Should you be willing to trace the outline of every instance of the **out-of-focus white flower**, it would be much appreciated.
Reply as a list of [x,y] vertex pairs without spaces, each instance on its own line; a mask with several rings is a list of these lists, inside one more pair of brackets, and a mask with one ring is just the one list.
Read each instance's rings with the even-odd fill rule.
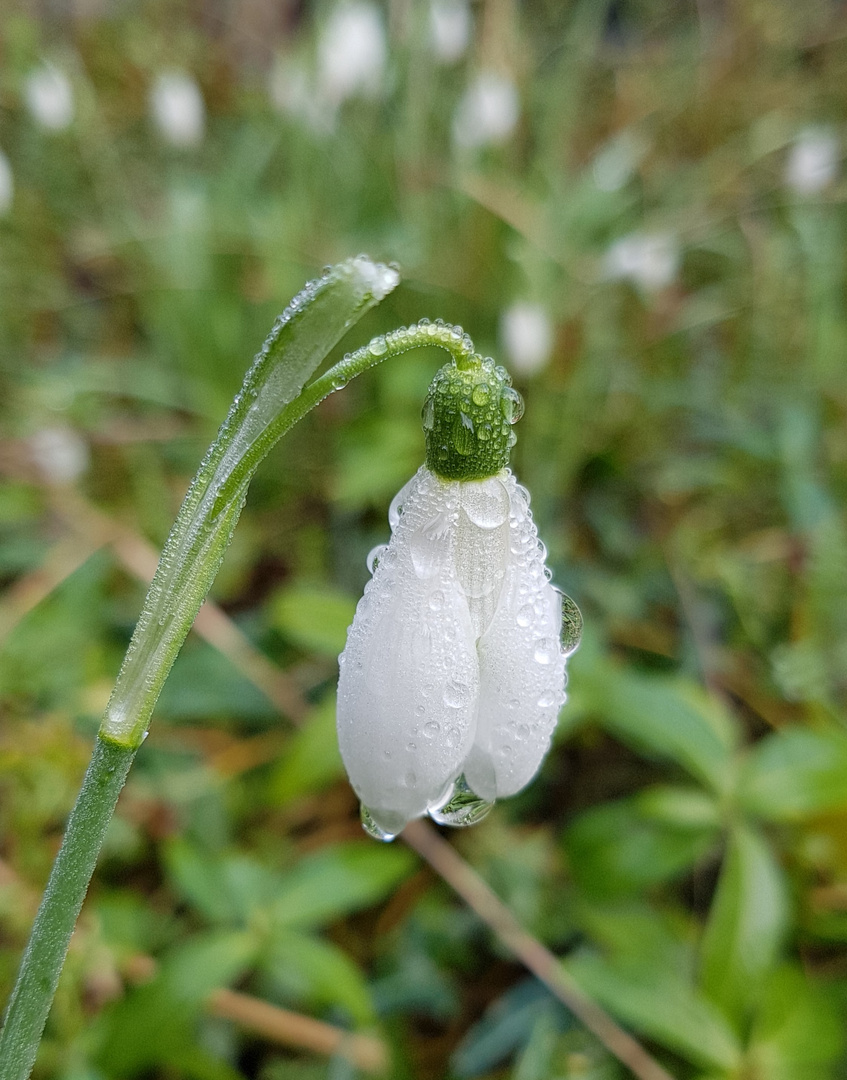
[[318,43],[318,90],[320,95],[334,107],[357,95],[376,96],[382,88],[387,57],[386,33],[381,12],[376,5],[365,0],[351,0],[336,7],[323,28]]
[[332,130],[335,116],[335,107],[322,98],[316,91],[314,82],[301,62],[286,57],[279,57],[271,69],[268,80],[268,92],[272,105],[280,112],[298,118],[316,132],[327,132]]
[[674,236],[667,233],[634,233],[623,237],[614,242],[607,251],[604,261],[605,276],[612,280],[628,279],[646,292],[658,291],[670,285],[675,279],[679,270],[680,258],[679,246]]
[[5,154],[0,150],[0,215],[5,215],[10,210],[14,195],[14,177],[10,162]]
[[470,41],[472,26],[471,12],[467,0],[431,0],[429,18],[431,47],[435,56],[442,64],[454,64],[466,53]]
[[785,183],[800,195],[812,195],[820,192],[836,180],[838,172],[840,151],[838,141],[833,133],[824,129],[808,129],[800,133],[789,153],[785,170]]
[[553,345],[553,328],[547,312],[541,305],[518,300],[503,312],[500,322],[500,337],[507,357],[513,370],[522,376],[531,376],[544,368],[549,361]]
[[74,115],[74,100],[72,87],[68,78],[62,71],[51,64],[46,64],[29,73],[24,84],[24,95],[28,109],[37,123],[48,130],[57,131],[66,129],[72,122]]
[[31,458],[47,482],[52,484],[61,485],[73,483],[88,470],[90,455],[88,445],[74,429],[64,426],[42,428],[29,438],[29,447]]
[[503,369],[482,363],[473,369],[443,368],[435,378],[423,412],[428,461],[394,498],[389,511],[390,542],[373,550],[368,561],[373,575],[357,608],[340,663],[337,717],[340,750],[352,785],[361,801],[363,825],[372,836],[389,841],[411,820],[428,813],[438,823],[463,827],[483,818],[496,798],[512,795],[528,784],[540,767],[565,698],[566,657],[578,644],[581,621],[576,605],[553,587],[529,506],[529,495],[504,465],[514,436],[509,426],[520,414],[521,404]]
[[633,176],[636,168],[644,152],[644,145],[627,130],[609,141],[599,152],[594,159],[592,166],[594,182],[599,190],[609,192],[620,190]]
[[156,78],[150,93],[150,105],[152,117],[160,133],[166,141],[179,148],[197,147],[202,141],[205,127],[205,105],[201,91],[195,80],[187,73],[176,71],[160,73]]
[[516,85],[507,77],[491,71],[484,71],[479,73],[467,88],[457,107],[453,122],[453,138],[459,146],[471,149],[504,142],[512,132],[519,118],[520,108]]

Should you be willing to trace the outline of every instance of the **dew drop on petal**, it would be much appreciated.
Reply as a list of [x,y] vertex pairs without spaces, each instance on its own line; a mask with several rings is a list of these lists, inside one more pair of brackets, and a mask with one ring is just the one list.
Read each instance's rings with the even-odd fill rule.
[[465,706],[469,700],[470,692],[470,686],[457,680],[450,680],[446,685],[444,690],[443,697],[444,704],[450,708],[459,709]]
[[556,703],[556,695],[550,690],[543,692],[539,698],[537,703],[540,708],[548,708],[552,706]]
[[436,721],[429,721],[424,725],[423,732],[427,738],[434,738],[440,733],[440,724]]
[[562,623],[560,641],[565,656],[572,654],[578,647],[581,640],[583,628],[583,617],[577,605],[573,599],[559,590],[555,589],[561,598],[562,608]]
[[462,508],[470,521],[479,528],[487,530],[497,528],[506,522],[509,514],[509,497],[506,488],[499,479],[492,477],[482,481],[473,481],[462,484],[461,491],[461,500]]
[[518,626],[524,628],[529,627],[533,619],[534,613],[533,605],[529,604],[525,604],[519,609],[516,616],[516,621]]
[[380,560],[388,549],[388,544],[381,544],[374,547],[368,554],[366,561],[369,572],[373,575],[376,570]]
[[556,656],[558,651],[557,644],[553,639],[547,638],[541,638],[535,644],[534,659],[538,664],[545,665],[552,663]]
[[439,824],[454,827],[467,827],[478,823],[488,815],[494,804],[481,799],[468,785],[462,774],[451,786],[441,800],[427,809],[431,819]]
[[433,611],[439,611],[442,609],[444,602],[444,594],[440,590],[436,590],[430,594],[428,601],[429,608]]
[[378,825],[374,819],[369,809],[363,804],[360,805],[360,817],[363,830],[370,836],[375,839],[385,843],[393,841],[396,837],[396,833],[392,833],[385,830]]

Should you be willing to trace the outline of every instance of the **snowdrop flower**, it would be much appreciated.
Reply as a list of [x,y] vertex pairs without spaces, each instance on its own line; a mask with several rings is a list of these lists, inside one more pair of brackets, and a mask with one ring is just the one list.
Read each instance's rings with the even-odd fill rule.
[[503,312],[500,323],[500,337],[506,354],[514,370],[520,375],[530,376],[542,370],[549,361],[553,345],[553,328],[546,310],[541,305],[520,301],[514,303]]
[[484,71],[477,75],[460,101],[453,122],[453,138],[459,146],[469,149],[476,149],[487,145],[503,143],[512,132],[518,120],[520,108],[517,89],[510,79],[491,71]]
[[34,118],[43,128],[54,131],[64,130],[71,124],[75,112],[72,86],[66,75],[60,70],[52,65],[47,64],[29,73],[24,84],[24,95],[27,106]]
[[150,104],[153,120],[164,139],[175,147],[184,148],[197,147],[203,140],[205,124],[205,106],[201,91],[195,80],[185,72],[162,72],[157,76],[150,95]]
[[552,586],[526,492],[506,466],[522,404],[504,369],[476,356],[465,368],[450,363],[435,375],[422,413],[427,445],[426,463],[394,498],[389,513],[391,539],[368,556],[373,576],[357,609],[340,662],[337,719],[340,750],[352,784],[361,801],[363,827],[376,838],[389,841],[411,820],[428,813],[438,823],[464,827],[483,818],[496,798],[515,794],[530,782],[541,764],[565,698],[566,657],[577,645],[581,620],[575,605]]
[[320,95],[335,107],[355,95],[376,96],[381,89],[387,57],[386,37],[382,16],[375,4],[361,0],[343,3],[333,11],[321,34],[318,44],[318,84]]
[[466,0],[431,0],[429,18],[431,47],[435,56],[442,64],[454,64],[464,55],[470,42],[472,23],[470,8]]
[[680,258],[679,248],[676,239],[669,233],[634,233],[623,237],[613,243],[607,251],[604,262],[605,276],[611,280],[629,280],[646,292],[659,291],[672,283],[678,273]]
[[820,129],[808,129],[799,135],[791,150],[786,164],[785,175],[785,183],[800,195],[810,195],[817,194],[828,186],[836,179],[839,162],[839,147],[837,139],[831,132]]
[[0,150],[0,215],[4,215],[10,210],[14,194],[14,178],[10,162],[4,153]]

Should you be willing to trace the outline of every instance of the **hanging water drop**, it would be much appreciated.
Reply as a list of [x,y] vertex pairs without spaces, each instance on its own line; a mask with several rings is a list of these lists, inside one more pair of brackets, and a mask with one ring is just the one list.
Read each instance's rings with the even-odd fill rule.
[[385,830],[377,824],[372,815],[371,811],[363,804],[360,805],[360,818],[363,830],[370,836],[375,839],[385,843],[389,843],[395,839],[397,833],[392,833]]
[[583,618],[579,608],[573,599],[558,589],[553,589],[560,595],[562,607],[562,623],[560,637],[561,647],[566,657],[572,654],[578,647],[581,640],[583,628]]
[[464,775],[460,775],[448,791],[439,801],[428,808],[429,817],[438,824],[454,827],[468,827],[476,824],[487,816],[494,804],[481,799],[467,784]]

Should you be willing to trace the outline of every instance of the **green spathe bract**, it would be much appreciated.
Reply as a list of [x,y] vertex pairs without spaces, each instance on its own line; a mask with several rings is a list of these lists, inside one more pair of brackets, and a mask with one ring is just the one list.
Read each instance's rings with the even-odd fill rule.
[[495,475],[507,465],[515,436],[511,426],[522,416],[523,403],[504,368],[494,365],[494,360],[475,357],[466,367],[460,367],[454,362],[441,368],[431,383],[422,413],[426,442],[426,463],[430,470],[445,479],[466,481],[483,479]]

